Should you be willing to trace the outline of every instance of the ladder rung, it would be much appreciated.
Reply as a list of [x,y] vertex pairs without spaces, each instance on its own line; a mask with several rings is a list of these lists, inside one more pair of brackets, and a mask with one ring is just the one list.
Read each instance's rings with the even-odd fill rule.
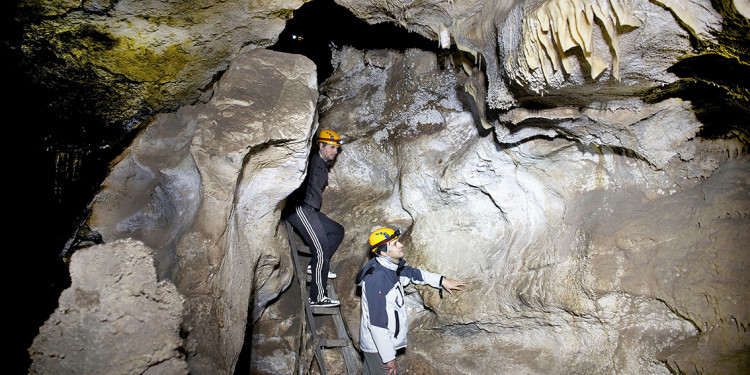
[[315,306],[311,305],[312,310],[313,314],[318,315],[337,315],[339,314],[339,310],[338,306],[332,307],[325,307]]
[[324,340],[320,340],[319,346],[321,347],[334,348],[346,347],[348,344],[347,340],[343,339],[322,339]]
[[[354,357],[350,349],[351,344],[346,336],[346,329],[343,325],[341,314],[340,306],[324,307],[311,305],[306,301],[306,316],[313,338],[316,343],[315,356],[322,374],[327,374],[325,362],[322,354],[321,349],[325,348],[338,349],[342,351],[346,368],[346,374],[356,375],[355,372],[356,366]],[[294,267],[303,290],[300,296],[307,301],[304,285],[301,281],[300,273],[304,274],[309,283],[311,276],[306,275],[305,265],[300,264],[300,256],[312,257],[312,255],[308,246],[307,246],[295,236],[294,231],[289,221],[285,223],[290,242],[292,257],[294,263]],[[331,339],[320,339],[317,333],[316,320],[312,315],[326,315],[330,316],[338,334]],[[335,292],[331,284],[329,291],[334,299],[335,297]]]
[[310,255],[311,255],[311,253],[308,246],[300,245],[298,245],[297,248],[298,252],[303,254]]

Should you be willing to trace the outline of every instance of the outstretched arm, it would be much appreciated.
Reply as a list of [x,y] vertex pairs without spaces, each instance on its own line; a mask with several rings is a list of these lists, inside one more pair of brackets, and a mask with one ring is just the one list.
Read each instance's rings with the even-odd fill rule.
[[466,282],[451,279],[434,273],[407,266],[403,268],[401,275],[401,281],[403,285],[408,285],[410,281],[419,284],[427,284],[437,288],[442,288],[448,291],[452,295],[454,290],[463,291],[462,287],[466,286]]
[[462,281],[455,280],[447,278],[443,278],[442,281],[441,286],[446,290],[452,295],[453,295],[453,290],[462,291],[464,291],[462,287],[466,286],[466,283]]

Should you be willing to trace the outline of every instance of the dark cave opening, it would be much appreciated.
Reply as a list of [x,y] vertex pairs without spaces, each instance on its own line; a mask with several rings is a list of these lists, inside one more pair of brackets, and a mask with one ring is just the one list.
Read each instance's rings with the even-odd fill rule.
[[331,44],[340,47],[348,45],[361,50],[386,49],[403,51],[409,48],[416,48],[438,52],[438,42],[426,38],[416,33],[410,32],[404,28],[390,23],[380,23],[372,25],[356,17],[347,9],[337,4],[332,0],[313,0],[294,11],[293,16],[287,23],[286,27],[279,36],[277,43],[267,48],[275,51],[302,54],[309,58],[317,65],[318,83],[325,81],[332,73],[331,59],[332,55]]
[[698,43],[696,55],[684,57],[667,70],[678,76],[679,80],[662,88],[654,89],[644,95],[645,100],[652,103],[672,97],[677,97],[690,101],[695,115],[703,125],[697,136],[708,139],[736,138],[745,145],[750,144],[750,74],[748,62],[750,58],[750,21],[738,12],[731,2],[726,1],[712,0],[711,4],[722,16],[722,28],[714,32],[715,41]]
[[674,64],[668,71],[677,75],[680,79],[668,85],[649,90],[642,96],[647,103],[655,103],[674,97],[689,101],[696,117],[702,124],[698,137],[709,139],[736,138],[746,145],[750,143],[750,129],[747,125],[750,120],[750,67],[735,58],[713,53],[708,53],[687,58]]
[[742,63],[737,59],[716,54],[706,54],[686,59],[675,64],[668,70],[682,78],[673,88],[672,94],[691,101],[696,116],[704,125],[698,135],[704,138],[713,139],[740,135],[745,142],[750,141],[750,134],[747,125],[750,120],[750,67]]

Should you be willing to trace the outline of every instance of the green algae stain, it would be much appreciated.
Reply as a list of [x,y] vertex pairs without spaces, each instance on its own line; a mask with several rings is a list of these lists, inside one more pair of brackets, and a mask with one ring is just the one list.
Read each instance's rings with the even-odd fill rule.
[[280,10],[271,11],[271,15],[283,20],[288,20],[292,19],[293,15],[294,9],[278,9]]
[[48,29],[54,29],[47,31],[46,35],[54,35],[50,41],[58,55],[63,57],[66,53],[78,58],[84,57],[88,53],[99,53],[108,51],[114,48],[118,43],[117,39],[93,25],[88,24],[84,24],[67,30],[59,31],[55,36],[54,34],[56,25],[48,25]]
[[125,37],[118,37],[93,25],[87,24],[59,33],[57,43],[58,56],[66,60],[70,66],[76,66],[83,69],[102,69],[115,76],[119,76],[132,82],[163,83],[175,80],[185,68],[192,61],[192,57],[179,45],[172,45],[164,47],[157,51],[146,47],[136,39]]
[[131,43],[127,43],[129,48],[119,48],[114,50],[112,54],[108,55],[107,66],[112,72],[121,74],[132,80],[144,82],[152,82],[163,83],[175,80],[191,60],[190,56],[178,45],[171,45],[164,49],[160,54],[144,47],[134,47]]

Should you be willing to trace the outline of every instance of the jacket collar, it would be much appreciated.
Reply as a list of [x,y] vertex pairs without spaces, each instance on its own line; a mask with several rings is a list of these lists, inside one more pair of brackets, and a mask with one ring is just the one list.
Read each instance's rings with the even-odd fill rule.
[[400,260],[399,264],[394,263],[387,257],[378,256],[378,257],[370,259],[366,265],[362,268],[356,277],[355,282],[356,285],[360,285],[365,276],[373,271],[376,263],[377,263],[390,270],[394,271],[398,274],[400,273],[399,266],[404,266],[404,259]]
[[394,263],[391,259],[385,256],[377,256],[379,257],[375,258],[378,263],[383,266],[391,270],[396,271],[398,268],[398,264]]
[[326,167],[330,167],[332,164],[332,162],[331,161],[327,161],[320,155],[320,151],[319,149],[314,152],[314,156],[312,156],[321,160],[319,161],[322,161]]

